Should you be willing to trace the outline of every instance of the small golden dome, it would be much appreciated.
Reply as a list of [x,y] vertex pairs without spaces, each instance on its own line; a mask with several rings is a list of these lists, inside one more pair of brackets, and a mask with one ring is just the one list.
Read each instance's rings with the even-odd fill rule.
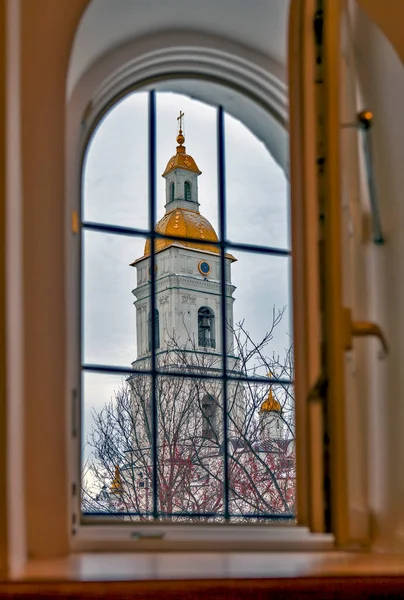
[[263,402],[260,409],[260,413],[273,411],[274,412],[282,412],[282,409],[280,403],[276,400],[272,391],[272,389],[270,389],[267,399]]
[[[216,254],[220,254],[220,248],[212,244],[200,244],[196,242],[189,242],[181,240],[176,241],[175,238],[179,237],[199,239],[209,242],[218,243],[218,238],[214,229],[207,219],[197,211],[181,208],[177,208],[165,214],[161,220],[156,225],[155,232],[169,236],[171,239],[157,239],[155,243],[155,252],[158,253],[174,244],[201,251],[211,252]],[[150,255],[151,242],[149,238],[145,243],[144,255],[141,259]],[[226,253],[226,257],[234,261],[237,260],[231,255]]]
[[173,170],[177,168],[181,168],[198,174],[198,175],[202,173],[197,166],[195,161],[192,156],[186,154],[186,149],[183,145],[185,141],[185,138],[183,134],[182,129],[180,129],[177,138],[177,143],[179,144],[176,148],[176,154],[170,158],[168,162],[165,170],[162,176],[164,177]]
[[110,488],[111,493],[118,494],[122,494],[123,492],[121,477],[119,466],[117,465],[115,468],[114,478]]

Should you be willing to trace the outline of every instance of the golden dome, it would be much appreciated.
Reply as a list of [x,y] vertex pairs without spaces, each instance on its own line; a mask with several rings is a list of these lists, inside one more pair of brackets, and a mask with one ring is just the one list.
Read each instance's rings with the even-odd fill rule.
[[[218,243],[218,238],[214,229],[207,219],[197,211],[181,208],[177,208],[165,214],[161,220],[156,225],[155,232],[166,235],[171,239],[157,239],[155,243],[155,252],[158,253],[174,244],[193,249],[220,254],[220,248],[212,244],[201,244],[197,242],[191,242],[174,239],[177,237],[200,239],[209,242]],[[143,258],[150,255],[151,242],[148,238],[145,245],[144,254]],[[230,253],[225,255],[234,261],[236,260]]]
[[173,170],[177,168],[181,168],[201,175],[201,172],[197,166],[192,156],[186,154],[186,149],[183,145],[185,141],[185,139],[181,128],[177,137],[177,143],[179,144],[176,148],[176,153],[168,162],[165,170],[162,176],[164,177]]
[[273,411],[276,412],[281,412],[282,410],[280,403],[276,400],[273,394],[272,389],[270,389],[267,399],[263,402],[260,409],[260,413]]
[[110,488],[111,493],[120,494],[124,493],[123,492],[121,477],[120,470],[118,466],[118,464],[115,468],[114,478]]

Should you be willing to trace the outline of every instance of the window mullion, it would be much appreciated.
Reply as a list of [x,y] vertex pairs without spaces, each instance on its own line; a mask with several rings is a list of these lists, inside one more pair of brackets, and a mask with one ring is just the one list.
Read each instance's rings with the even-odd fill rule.
[[225,182],[225,147],[224,124],[224,111],[220,105],[217,115],[218,122],[217,129],[218,155],[218,191],[219,213],[220,267],[221,315],[221,334],[222,342],[221,346],[223,382],[222,381],[223,405],[223,446],[224,468],[224,514],[225,520],[230,520],[229,501],[229,467],[228,444],[228,414],[227,381],[227,330],[226,307],[226,274],[225,251],[226,229],[226,205]]
[[153,518],[157,520],[159,515],[158,504],[158,427],[157,385],[156,346],[155,342],[156,338],[156,298],[155,245],[156,203],[156,109],[155,90],[149,92],[149,157],[148,170],[149,192],[149,222],[151,246],[150,257],[150,285],[151,293],[150,297],[151,309],[151,338],[152,342],[151,347],[151,398],[152,420],[152,455],[153,507]]

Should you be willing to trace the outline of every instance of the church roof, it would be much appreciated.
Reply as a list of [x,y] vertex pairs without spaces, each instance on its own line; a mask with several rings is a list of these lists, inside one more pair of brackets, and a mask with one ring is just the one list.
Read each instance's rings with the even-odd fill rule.
[[282,412],[282,410],[281,406],[279,402],[274,396],[274,395],[271,388],[270,390],[267,399],[263,402],[260,409],[260,413],[273,411],[274,412]]
[[[220,254],[220,247],[216,245],[219,241],[214,228],[206,218],[200,214],[196,201],[194,209],[179,207],[168,211],[158,222],[155,227],[155,232],[168,237],[166,238],[157,238],[155,242],[155,253],[158,253],[173,245],[185,247],[194,250],[216,254]],[[180,168],[200,174],[201,173],[192,157],[186,153],[183,145],[185,140],[182,129],[182,119],[184,115],[180,110],[180,128],[177,137],[177,152],[169,161],[163,176],[175,169]],[[147,239],[145,244],[143,256],[130,264],[133,266],[150,255],[151,247],[151,240]],[[237,261],[231,254],[225,254],[226,258]],[[194,241],[178,240],[179,237],[192,239]]]
[[122,485],[121,476],[120,470],[118,464],[115,468],[114,478],[110,487],[110,490],[112,493],[119,494],[123,493],[123,489]]
[[[184,247],[213,253],[220,254],[220,247],[213,244],[218,242],[218,237],[213,227],[208,220],[197,211],[181,208],[177,208],[165,214],[156,225],[155,232],[169,236],[169,239],[157,239],[155,243],[155,252],[157,253],[173,245],[180,245]],[[145,244],[144,254],[143,258],[150,255],[151,241],[149,238]],[[213,242],[212,244],[206,243],[198,243],[198,241],[192,241],[176,240],[175,237],[191,238],[208,242]],[[226,254],[226,259],[237,260],[230,254]]]
[[191,155],[186,154],[186,149],[183,145],[185,138],[181,129],[180,128],[177,138],[177,143],[179,144],[176,148],[176,154],[170,158],[168,162],[165,170],[162,176],[165,177],[169,173],[175,169],[178,168],[184,169],[198,174],[198,175],[202,173],[197,166],[195,161]]

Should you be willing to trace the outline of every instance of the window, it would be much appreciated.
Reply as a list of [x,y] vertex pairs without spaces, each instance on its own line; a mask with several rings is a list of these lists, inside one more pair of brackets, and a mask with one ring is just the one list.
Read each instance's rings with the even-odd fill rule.
[[150,352],[152,349],[153,329],[154,331],[154,348],[159,350],[160,346],[160,332],[159,313],[157,309],[155,309],[155,316],[154,323],[152,323],[153,319],[152,318],[152,312],[149,313],[148,322],[148,348]]
[[208,439],[217,440],[217,404],[214,398],[210,395],[205,395],[202,400],[202,437]]
[[174,201],[175,199],[175,185],[172,181],[170,188],[171,188],[171,201]]
[[216,348],[215,336],[214,317],[213,311],[210,308],[206,307],[201,307],[198,311],[198,345],[207,348]]
[[[288,458],[294,458],[294,434],[293,355],[290,349],[290,251],[286,178],[261,142],[242,124],[224,111],[178,94],[136,91],[114,106],[98,126],[88,147],[83,172],[82,240],[83,302],[83,462],[82,517],[86,520],[102,516],[125,521],[216,522],[294,521],[295,470],[284,473],[279,448],[263,444],[260,409],[272,386],[284,410],[289,432]],[[173,196],[173,174],[183,181],[185,198],[196,206],[165,209],[163,198]],[[122,149],[106,144],[110,135],[122,140]],[[187,113],[188,130],[182,126],[183,113],[171,108],[174,104]],[[254,197],[246,212],[245,197]],[[161,155],[160,146],[172,150]],[[199,184],[189,182],[190,172]],[[163,117],[172,121],[158,126]],[[159,329],[164,322],[164,339]],[[131,165],[140,165],[135,174]]]
[[191,201],[191,185],[187,180],[184,184],[184,190],[185,200],[190,201]]

